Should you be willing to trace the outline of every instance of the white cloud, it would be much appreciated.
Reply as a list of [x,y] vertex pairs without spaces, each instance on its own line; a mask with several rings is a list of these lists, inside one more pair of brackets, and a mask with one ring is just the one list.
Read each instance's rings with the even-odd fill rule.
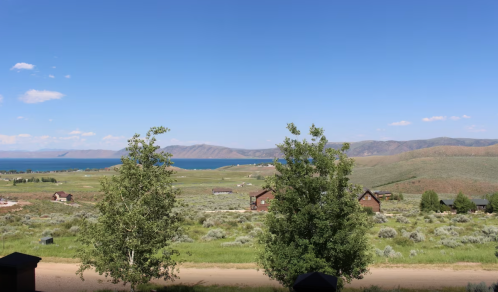
[[22,116],[18,116],[17,119],[24,119],[24,117]]
[[81,138],[78,136],[70,136],[68,137],[59,137],[59,139],[64,140],[78,140]]
[[266,140],[267,142],[271,142],[271,140]]
[[387,125],[394,126],[406,126],[411,124],[411,122],[407,121],[401,121],[397,122],[394,122],[390,124]]
[[75,135],[83,133],[82,132],[78,130],[75,130],[71,132],[70,131],[69,135]]
[[[39,138],[44,140],[50,138],[50,136],[46,135],[44,136],[42,136]],[[55,137],[54,136],[54,138],[55,138]]]
[[472,117],[465,115],[461,116],[466,119],[470,119]]
[[457,116],[451,116],[450,119],[454,120],[458,120],[461,118]]
[[123,136],[116,136],[108,135],[104,137],[103,136],[102,140],[116,140],[125,139],[125,137]]
[[49,122],[52,122],[54,120],[50,119],[49,118]]
[[65,75],[65,78],[69,78],[68,79],[72,77],[69,75]]
[[439,121],[443,121],[446,120],[446,116],[434,116],[430,118],[423,118],[422,121],[427,122]]
[[57,66],[52,66],[53,69],[57,68],[55,67]]
[[23,63],[17,63],[9,70],[13,70],[15,69],[20,70],[22,69],[31,70],[35,67],[34,66],[33,64]]
[[50,78],[55,78],[55,76],[50,74],[49,77]]
[[39,103],[54,99],[60,99],[65,96],[65,95],[59,92],[43,90],[39,91],[39,90],[30,89],[32,90],[29,90],[23,95],[19,97],[20,100],[25,103]]
[[481,128],[479,129],[475,126],[477,125],[473,125],[465,127],[466,130],[470,132],[486,132],[486,130]]
[[97,135],[95,133],[91,132],[87,132],[85,133],[80,134],[83,136],[92,136]]
[[376,131],[385,131],[385,129],[377,128]]
[[0,93],[0,103],[4,102],[3,101],[3,97]]
[[17,135],[20,137],[27,138],[32,136],[29,134],[21,134]]
[[16,142],[16,136],[12,136],[2,135],[0,133],[0,144],[15,144]]

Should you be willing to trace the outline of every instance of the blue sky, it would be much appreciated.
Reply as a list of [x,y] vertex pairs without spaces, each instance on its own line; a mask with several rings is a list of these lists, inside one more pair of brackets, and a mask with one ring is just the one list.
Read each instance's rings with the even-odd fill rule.
[[135,132],[144,134],[151,126],[164,125],[172,131],[160,137],[159,145],[189,145],[202,143],[243,148],[272,148],[287,135],[286,124],[293,121],[304,133],[312,123],[324,128],[329,141],[406,140],[440,137],[498,138],[498,2],[494,0],[468,1],[451,0],[385,1],[261,1],[205,0],[193,1],[50,1],[4,0],[0,3],[0,150],[34,150],[42,148],[75,149],[121,149]]

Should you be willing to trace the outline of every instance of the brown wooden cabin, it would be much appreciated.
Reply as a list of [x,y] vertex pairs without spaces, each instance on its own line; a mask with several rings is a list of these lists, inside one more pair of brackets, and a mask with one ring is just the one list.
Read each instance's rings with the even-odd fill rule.
[[371,207],[374,213],[375,212],[380,212],[380,206],[381,204],[379,200],[370,190],[364,188],[364,192],[360,194],[358,194],[358,199],[360,204],[364,207]]
[[67,194],[63,191],[59,191],[59,192],[54,193],[52,197],[52,200],[57,201],[70,201],[72,200],[72,196],[71,194]]
[[257,192],[252,192],[249,194],[250,198],[250,206],[251,210],[260,211],[268,211],[268,207],[270,202],[270,200],[274,199],[274,194],[269,190],[261,190]]
[[383,199],[388,200],[392,198],[392,193],[388,191],[375,191],[374,194],[378,199]]

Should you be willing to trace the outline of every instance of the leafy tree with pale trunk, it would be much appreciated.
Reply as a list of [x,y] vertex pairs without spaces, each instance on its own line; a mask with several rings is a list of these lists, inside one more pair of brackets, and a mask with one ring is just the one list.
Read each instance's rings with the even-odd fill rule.
[[428,190],[428,191],[423,192],[420,204],[420,210],[423,211],[427,212],[432,211],[436,212],[440,210],[440,202],[438,196],[436,192],[432,190]]
[[[352,172],[354,160],[345,155],[350,146],[346,142],[341,149],[326,148],[327,141],[322,128],[310,127],[311,141],[285,138],[283,144],[277,145],[283,154],[287,164],[282,164],[277,160],[273,161],[278,174],[266,178],[264,188],[272,190],[275,196],[270,202],[269,211],[265,218],[264,230],[258,240],[260,244],[257,261],[259,265],[269,277],[278,281],[284,286],[290,288],[300,274],[316,271],[336,276],[340,279],[340,284],[362,278],[372,260],[366,231],[372,226],[358,201],[357,194],[361,193],[361,188],[350,183],[349,176]],[[300,131],[292,123],[287,126],[292,135],[300,136]]]
[[464,214],[471,210],[475,207],[475,204],[465,195],[460,191],[457,195],[457,196],[454,202],[454,207],[456,210],[458,215],[459,214]]
[[156,140],[155,135],[166,133],[169,129],[162,127],[153,127],[147,133],[145,139],[140,139],[140,135],[136,134],[128,142],[128,156],[121,158],[122,166],[116,169],[120,175],[110,177],[104,176],[100,183],[103,198],[97,205],[100,215],[96,224],[84,220],[78,240],[84,245],[77,252],[76,256],[82,260],[77,272],[84,281],[83,272],[88,269],[93,268],[100,274],[111,278],[112,283],[130,284],[131,291],[135,291],[137,285],[149,282],[152,278],[163,278],[167,280],[173,280],[177,277],[175,273],[176,261],[171,257],[179,252],[171,247],[173,237],[180,235],[181,231],[180,225],[184,218],[177,208],[185,205],[178,202],[176,198],[181,192],[171,186],[174,181],[170,176],[175,172],[168,167],[173,164],[170,160],[171,154],[163,152],[155,152],[161,147],[154,145]]

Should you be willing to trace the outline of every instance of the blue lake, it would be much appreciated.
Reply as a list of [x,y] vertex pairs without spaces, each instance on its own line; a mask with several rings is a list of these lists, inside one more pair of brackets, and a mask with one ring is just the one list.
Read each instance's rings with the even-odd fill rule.
[[[33,171],[50,171],[72,169],[76,168],[83,170],[87,168],[96,168],[101,169],[122,163],[119,159],[83,159],[61,158],[0,158],[0,170],[7,170],[25,171],[30,168]],[[216,169],[224,166],[264,163],[270,163],[274,161],[271,159],[172,159],[174,166],[185,169]]]

